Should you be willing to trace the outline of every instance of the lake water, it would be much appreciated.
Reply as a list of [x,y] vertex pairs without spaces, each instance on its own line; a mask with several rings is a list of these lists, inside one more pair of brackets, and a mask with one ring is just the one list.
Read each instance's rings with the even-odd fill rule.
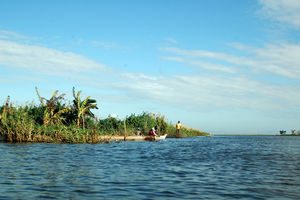
[[268,136],[217,136],[213,137],[201,137],[177,139],[170,139],[158,142],[115,142],[108,144],[12,144],[0,143],[0,199],[149,199],[300,199],[300,137]]

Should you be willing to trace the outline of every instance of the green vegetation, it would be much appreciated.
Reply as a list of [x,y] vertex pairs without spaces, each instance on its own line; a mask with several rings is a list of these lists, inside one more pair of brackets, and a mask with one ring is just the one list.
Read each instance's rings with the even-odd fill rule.
[[[159,134],[167,134],[170,136],[175,136],[175,126],[167,122],[164,115],[143,112],[139,115],[132,114],[124,120],[109,117],[105,119],[98,120],[90,109],[98,109],[96,101],[89,96],[82,101],[80,97],[82,91],[76,92],[73,86],[73,95],[74,99],[72,105],[64,103],[64,94],[58,95],[58,90],[55,91],[50,99],[45,98],[40,96],[37,87],[36,91],[41,105],[32,104],[23,106],[13,106],[10,102],[10,97],[8,96],[6,103],[0,107],[0,136],[4,138],[8,142],[16,143],[25,142],[43,142],[66,143],[87,143],[108,142],[101,139],[100,135],[124,135],[124,123],[126,126],[126,135],[135,135],[138,129],[144,134],[147,134],[149,130],[157,124],[159,127]],[[187,128],[182,128],[181,133],[181,137],[189,137],[194,136],[207,135],[207,133],[198,130]]]

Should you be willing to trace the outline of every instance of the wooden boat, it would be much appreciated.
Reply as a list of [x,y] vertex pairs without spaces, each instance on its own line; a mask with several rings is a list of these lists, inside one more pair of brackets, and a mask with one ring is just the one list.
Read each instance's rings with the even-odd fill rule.
[[166,133],[165,135],[151,136],[147,136],[143,135],[141,136],[137,135],[133,136],[125,136],[127,137],[121,136],[100,136],[99,135],[100,139],[114,141],[154,141],[165,140],[167,135]]

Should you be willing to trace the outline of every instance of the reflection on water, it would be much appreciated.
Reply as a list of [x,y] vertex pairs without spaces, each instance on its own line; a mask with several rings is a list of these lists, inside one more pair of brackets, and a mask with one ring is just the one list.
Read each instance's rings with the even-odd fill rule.
[[177,139],[170,139],[158,142],[118,142],[107,144],[11,144],[0,143],[0,199],[119,199],[246,199],[266,199],[270,198],[279,199],[300,199],[300,137],[251,136],[236,137],[232,136],[220,137],[216,136],[210,138],[204,137]]

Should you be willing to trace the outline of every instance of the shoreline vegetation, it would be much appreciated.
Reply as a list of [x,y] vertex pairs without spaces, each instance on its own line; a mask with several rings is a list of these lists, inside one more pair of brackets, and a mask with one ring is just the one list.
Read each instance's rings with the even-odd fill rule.
[[175,126],[167,121],[164,115],[145,112],[138,115],[132,114],[123,120],[118,119],[110,116],[105,119],[99,119],[93,114],[92,109],[98,109],[97,101],[89,96],[82,100],[81,95],[82,91],[76,92],[73,86],[73,104],[67,104],[64,98],[64,94],[58,95],[58,90],[55,91],[50,99],[41,97],[37,88],[36,91],[40,104],[36,105],[32,103],[24,106],[13,106],[10,101],[10,96],[8,96],[5,104],[0,107],[0,139],[10,143],[24,143],[28,142],[45,143],[90,143],[109,142],[109,139],[101,139],[102,136],[124,135],[125,131],[127,136],[134,135],[138,132],[147,135],[149,129],[158,124],[160,135],[166,134],[170,137],[182,137],[207,136],[210,134],[199,130],[183,127],[180,132],[180,136],[176,136],[176,131]]

